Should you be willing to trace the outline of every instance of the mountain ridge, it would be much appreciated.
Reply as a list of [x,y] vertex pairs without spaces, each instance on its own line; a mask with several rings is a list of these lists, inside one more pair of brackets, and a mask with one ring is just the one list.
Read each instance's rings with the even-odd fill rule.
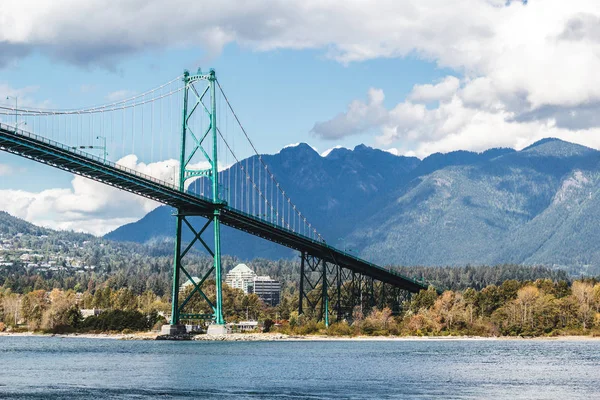
[[[585,222],[598,220],[592,213],[600,209],[600,151],[554,138],[546,138],[519,151],[507,148],[495,148],[481,152],[459,151],[433,154],[421,160],[415,157],[396,156],[388,152],[360,145],[352,149],[336,148],[323,157],[307,144],[286,147],[276,154],[262,156],[286,191],[306,216],[333,246],[349,248],[369,260],[382,264],[413,265],[441,265],[496,264],[505,262],[585,266],[600,264],[600,254],[591,249],[586,253],[583,245],[573,242],[570,237],[600,237],[593,225]],[[108,239],[143,241],[159,236],[173,237],[174,220],[162,206],[137,222],[120,228],[106,235]],[[294,252],[232,231],[223,234],[224,248],[241,258],[266,257],[292,257]],[[583,227],[585,232],[575,232]]]

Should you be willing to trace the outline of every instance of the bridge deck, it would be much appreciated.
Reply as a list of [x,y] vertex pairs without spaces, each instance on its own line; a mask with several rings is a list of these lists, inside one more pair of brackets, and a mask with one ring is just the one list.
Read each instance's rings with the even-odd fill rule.
[[221,220],[223,224],[296,250],[321,258],[327,262],[335,264],[411,292],[417,292],[428,287],[424,284],[396,273],[392,270],[381,267],[339,250],[323,242],[314,240],[291,230],[283,228],[237,210],[225,205],[214,204],[210,199],[197,195],[181,191],[173,185],[92,155],[13,127],[0,124],[0,150],[5,151],[110,185],[173,207],[187,214],[207,217],[212,216],[215,208],[221,208]]

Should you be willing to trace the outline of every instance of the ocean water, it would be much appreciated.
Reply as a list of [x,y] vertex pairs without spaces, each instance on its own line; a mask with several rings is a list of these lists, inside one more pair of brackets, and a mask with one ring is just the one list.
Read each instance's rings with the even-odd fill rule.
[[600,399],[600,341],[486,340],[351,341],[205,342],[129,341],[48,337],[0,337],[0,398],[35,399],[272,399]]

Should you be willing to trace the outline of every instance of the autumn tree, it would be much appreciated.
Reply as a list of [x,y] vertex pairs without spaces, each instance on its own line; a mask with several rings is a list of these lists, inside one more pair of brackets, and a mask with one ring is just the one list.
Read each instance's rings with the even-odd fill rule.
[[53,289],[48,296],[49,300],[49,304],[43,314],[41,328],[54,331],[58,329],[58,328],[69,329],[77,328],[81,319],[81,315],[76,304],[75,294],[76,293],[70,290],[65,292],[59,289]]
[[22,299],[21,309],[22,317],[27,323],[30,330],[37,330],[41,327],[43,315],[49,304],[46,298],[46,292],[43,290],[36,290],[24,295]]
[[594,288],[591,284],[586,282],[577,281],[572,284],[572,295],[577,301],[579,305],[578,315],[581,323],[584,330],[588,328],[592,324],[595,303]]

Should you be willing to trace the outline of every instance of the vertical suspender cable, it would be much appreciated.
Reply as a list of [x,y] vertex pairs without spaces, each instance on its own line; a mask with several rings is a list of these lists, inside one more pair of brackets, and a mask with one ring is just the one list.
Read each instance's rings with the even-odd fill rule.
[[154,162],[154,131],[153,127],[154,111],[154,98],[151,103],[151,114],[150,118],[151,138],[151,151],[150,162]]

